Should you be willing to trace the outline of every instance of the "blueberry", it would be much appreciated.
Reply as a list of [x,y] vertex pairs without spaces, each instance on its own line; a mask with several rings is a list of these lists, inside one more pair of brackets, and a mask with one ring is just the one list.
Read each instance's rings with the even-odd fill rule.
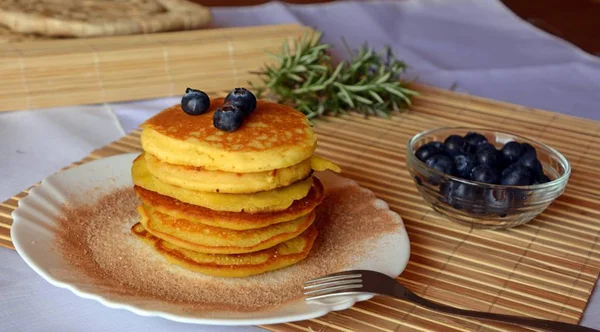
[[543,167],[541,163],[537,158],[533,158],[526,155],[520,158],[517,163],[526,167],[531,171],[532,175],[532,180],[534,180],[538,178],[542,175],[544,174],[543,169]]
[[476,163],[475,156],[468,154],[459,154],[454,157],[455,168],[456,170],[456,175],[467,180],[470,176],[471,170],[475,167]]
[[497,151],[496,147],[492,143],[486,142],[479,145],[478,145],[475,151],[476,153],[483,150],[490,150]]
[[422,146],[416,151],[415,156],[424,163],[429,157],[439,154],[442,154],[442,150],[435,146],[435,142],[431,142]]
[[233,106],[237,106],[243,113],[245,117],[249,116],[256,108],[257,104],[257,100],[254,94],[244,88],[236,88],[228,94],[225,99],[225,103],[231,103]]
[[530,144],[528,143],[521,143],[523,150],[523,155],[528,154],[533,154],[534,157],[537,158],[537,152],[535,148]]
[[516,162],[515,164],[512,164],[501,170],[501,175],[502,177],[513,169],[517,166]]
[[228,103],[226,103],[214,113],[213,120],[213,125],[218,129],[223,131],[230,132],[237,130],[243,123],[244,115],[240,108],[237,107]]
[[515,162],[516,161],[522,156],[524,151],[523,146],[519,143],[515,141],[512,141],[505,144],[502,149],[501,152],[504,158],[511,163]]
[[492,168],[497,168],[501,163],[501,158],[498,151],[496,150],[495,146],[489,143],[483,143],[478,147],[476,155],[476,159],[477,163],[482,165],[486,165]]
[[503,170],[501,179],[499,183],[503,185],[520,186],[529,185],[532,181],[531,182],[532,176],[531,171],[526,167],[517,163],[516,163]]
[[429,157],[425,162],[428,166],[441,172],[447,174],[454,174],[454,163],[450,157],[443,155],[439,154]]
[[498,183],[500,177],[499,176],[497,171],[493,168],[489,166],[485,165],[479,165],[473,169],[470,176],[471,180],[479,182],[488,183],[493,184]]
[[536,159],[537,159],[537,152],[534,147],[527,143],[523,143],[521,144],[522,148],[522,153],[520,157],[519,156],[519,161],[523,162],[521,161],[527,160],[531,162]]
[[542,174],[537,177],[536,178],[533,183],[534,184],[541,184],[546,183],[551,181],[551,179],[546,175],[542,173]]
[[429,143],[427,143],[434,146],[442,151],[444,151],[445,147],[443,142],[437,141],[433,141]]
[[447,137],[445,141],[444,140],[445,151],[449,156],[453,157],[459,154],[461,154],[467,151],[467,145],[465,141],[461,136],[457,135],[452,135],[448,137]]
[[524,145],[522,145],[523,149],[523,154],[519,157],[518,162],[528,167],[532,167],[531,166],[537,158],[537,154],[535,150],[529,150],[524,147]]
[[183,111],[187,114],[192,115],[199,115],[205,113],[209,109],[210,105],[210,99],[206,93],[202,91],[189,88],[187,88],[185,93],[181,101],[181,107]]
[[475,188],[471,187],[470,185],[454,181],[448,181],[440,184],[440,192],[443,197],[443,201],[451,206],[456,209],[461,210],[470,210],[471,207],[476,199],[476,193]]
[[475,149],[480,145],[487,142],[487,138],[484,136],[478,133],[474,132],[468,132],[464,137],[464,139],[469,146],[473,149]]

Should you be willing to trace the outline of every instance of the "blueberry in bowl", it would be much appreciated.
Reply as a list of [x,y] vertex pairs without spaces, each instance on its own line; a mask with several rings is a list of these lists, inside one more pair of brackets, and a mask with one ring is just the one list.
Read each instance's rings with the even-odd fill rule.
[[570,175],[570,165],[564,156],[554,149],[542,143],[510,133],[487,129],[459,128],[439,128],[421,132],[410,139],[407,148],[407,167],[411,176],[415,180],[419,193],[432,208],[451,220],[483,228],[508,228],[523,224],[534,218],[544,210],[563,193]]
[[479,164],[483,164],[489,166],[493,168],[500,168],[503,161],[503,157],[493,144],[486,142],[486,143],[479,145],[476,150],[475,154],[476,162]]
[[455,165],[455,175],[461,178],[466,178],[470,177],[473,170],[477,165],[477,161],[475,156],[467,153],[457,154],[459,155],[454,156],[453,160]]
[[415,156],[424,163],[430,157],[434,155],[442,154],[443,150],[438,146],[443,143],[437,142],[433,141],[435,142],[430,142],[422,146],[416,151]]

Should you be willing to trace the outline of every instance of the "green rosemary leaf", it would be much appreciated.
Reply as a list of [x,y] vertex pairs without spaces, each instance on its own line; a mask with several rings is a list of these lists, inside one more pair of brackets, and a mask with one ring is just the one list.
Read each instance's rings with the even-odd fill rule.
[[296,66],[291,70],[296,73],[304,72],[308,71],[307,67],[306,67],[302,65],[297,65],[299,66]]
[[379,94],[378,95],[375,91],[371,90],[370,89],[369,93],[373,98],[375,100],[379,103],[384,103],[384,101]]
[[338,96],[344,100],[351,108],[355,107],[354,103],[349,93],[344,89],[343,85],[334,83],[338,88],[339,89]]
[[383,110],[379,109],[376,108],[375,111],[376,115],[380,117],[385,117],[385,118],[389,117],[389,113]]
[[354,95],[354,99],[355,99],[360,102],[364,104],[370,105],[374,103],[370,100],[359,95]]
[[392,94],[400,98],[409,105],[411,104],[410,99],[401,92],[397,90],[387,86],[384,86],[384,89],[391,94]]
[[309,120],[310,120],[317,117],[318,115],[317,113],[311,112],[307,114],[306,115]]
[[324,51],[330,48],[330,45],[325,44],[321,44],[323,45],[313,46],[310,50],[310,52],[314,54],[315,53],[317,53],[321,51]]
[[366,91],[370,88],[369,86],[359,85],[355,86],[351,86],[345,85],[344,88],[349,91],[354,92],[362,92]]
[[336,80],[336,79],[339,75],[344,67],[344,64],[346,64],[342,61],[331,75],[331,77],[327,80],[326,80],[325,84],[329,85],[330,84]]
[[[377,84],[380,84],[385,82],[389,80],[391,76],[392,73],[390,72],[385,73],[380,74],[381,76],[373,83]],[[380,67],[383,68],[385,67]]]
[[421,95],[416,91],[401,87],[399,87],[400,92],[401,92],[406,95],[416,96]]
[[303,82],[304,80],[303,78],[293,73],[287,73],[287,75],[286,76],[293,80],[297,81],[298,82]]
[[312,87],[311,87],[307,90],[311,91],[316,92],[314,91],[319,91],[324,90],[327,86],[323,84],[321,85],[316,85]]
[[309,66],[308,64],[308,69],[317,72],[324,72],[329,70],[329,68],[327,66],[318,64],[310,64]]

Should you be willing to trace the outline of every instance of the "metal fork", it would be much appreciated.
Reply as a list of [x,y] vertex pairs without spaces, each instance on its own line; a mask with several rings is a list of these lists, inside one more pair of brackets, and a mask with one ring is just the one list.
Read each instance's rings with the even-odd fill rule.
[[599,331],[590,328],[561,322],[523,317],[460,309],[433,302],[416,295],[394,279],[384,274],[378,272],[365,270],[353,270],[331,274],[308,281],[304,285],[305,300],[309,301],[343,295],[369,293],[385,295],[408,301],[436,311],[463,316],[512,324],[560,332]]

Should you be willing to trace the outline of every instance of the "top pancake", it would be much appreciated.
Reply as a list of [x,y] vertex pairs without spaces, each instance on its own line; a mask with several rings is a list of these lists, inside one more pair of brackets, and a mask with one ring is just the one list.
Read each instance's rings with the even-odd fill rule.
[[213,124],[213,113],[223,105],[223,98],[211,99],[211,107],[205,114],[194,116],[186,114],[179,105],[168,108],[145,122],[142,126],[143,130],[141,138],[144,150],[152,154],[162,161],[173,164],[200,167],[210,170],[218,170],[242,173],[257,172],[288,167],[297,164],[310,157],[316,148],[316,138],[309,122],[303,114],[287,106],[259,100],[256,110],[247,118],[239,129],[231,133],[218,130]]

